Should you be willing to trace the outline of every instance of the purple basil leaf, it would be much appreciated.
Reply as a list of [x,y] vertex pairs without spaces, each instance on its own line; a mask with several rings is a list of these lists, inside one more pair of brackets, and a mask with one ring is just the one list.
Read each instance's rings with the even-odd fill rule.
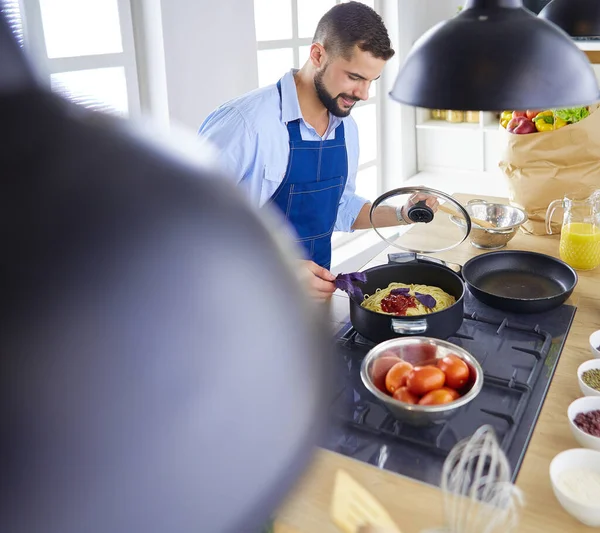
[[433,308],[435,307],[437,302],[433,296],[424,294],[417,292],[415,292],[415,296],[420,303],[429,308]]
[[408,296],[409,294],[410,289],[408,288],[397,288],[391,290],[390,294],[395,295],[399,295]]
[[361,289],[352,282],[355,281],[366,282],[366,275],[359,273],[354,273],[350,274],[338,274],[335,281],[336,288],[337,288],[345,292],[360,302],[364,299],[364,296]]
[[361,272],[354,272],[354,273],[347,274],[353,282],[357,282],[366,283],[367,281],[367,277],[365,273]]

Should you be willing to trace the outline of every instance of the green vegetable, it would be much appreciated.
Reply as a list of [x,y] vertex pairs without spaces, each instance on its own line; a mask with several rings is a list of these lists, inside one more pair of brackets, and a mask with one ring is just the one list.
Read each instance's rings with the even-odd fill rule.
[[589,111],[587,107],[581,107],[577,108],[560,109],[555,111],[555,116],[559,117],[569,123],[575,123],[580,121],[589,116]]

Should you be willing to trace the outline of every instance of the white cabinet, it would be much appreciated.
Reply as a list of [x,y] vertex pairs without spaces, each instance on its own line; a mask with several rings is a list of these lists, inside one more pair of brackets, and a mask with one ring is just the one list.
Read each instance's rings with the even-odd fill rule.
[[494,172],[497,166],[496,148],[499,124],[495,113],[487,112],[475,112],[477,122],[465,122],[455,123],[449,122],[445,119],[433,119],[431,110],[420,108],[416,110],[417,116],[416,125],[418,166],[420,171],[434,171],[461,170],[483,172],[487,171]]

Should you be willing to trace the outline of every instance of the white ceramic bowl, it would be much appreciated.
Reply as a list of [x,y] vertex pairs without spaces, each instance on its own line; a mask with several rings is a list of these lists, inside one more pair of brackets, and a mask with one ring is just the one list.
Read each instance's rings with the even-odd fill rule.
[[591,334],[589,339],[590,347],[591,352],[594,357],[599,358],[600,358],[600,330],[597,330]]
[[573,421],[578,413],[584,413],[596,410],[600,410],[600,397],[592,396],[586,396],[573,401],[568,408],[567,413],[570,427],[574,437],[581,446],[600,451],[600,437],[596,437],[585,432],[577,427]]
[[600,397],[600,390],[597,390],[585,384],[582,379],[582,374],[586,371],[593,369],[597,369],[600,370],[600,358],[589,360],[583,363],[578,367],[577,374],[578,379],[579,387],[581,391],[584,396],[596,396]]
[[600,498],[597,505],[591,506],[582,503],[563,491],[558,482],[560,476],[565,470],[572,469],[585,469],[600,473],[600,452],[586,449],[571,449],[560,453],[553,459],[550,465],[550,477],[553,490],[557,499],[564,509],[572,516],[581,522],[591,527],[596,527],[600,526]]

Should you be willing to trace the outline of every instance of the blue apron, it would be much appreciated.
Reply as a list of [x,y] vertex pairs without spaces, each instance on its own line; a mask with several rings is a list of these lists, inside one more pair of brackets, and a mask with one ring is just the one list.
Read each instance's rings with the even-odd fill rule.
[[[337,216],[340,201],[346,184],[348,172],[348,163],[343,122],[335,129],[335,139],[320,141],[305,141],[301,139],[300,119],[287,123],[290,150],[286,172],[281,184],[269,201],[279,208],[295,229],[298,239],[306,251],[309,258],[322,267],[329,269],[331,261],[331,237]],[[277,86],[281,100],[281,83],[277,82]]]

